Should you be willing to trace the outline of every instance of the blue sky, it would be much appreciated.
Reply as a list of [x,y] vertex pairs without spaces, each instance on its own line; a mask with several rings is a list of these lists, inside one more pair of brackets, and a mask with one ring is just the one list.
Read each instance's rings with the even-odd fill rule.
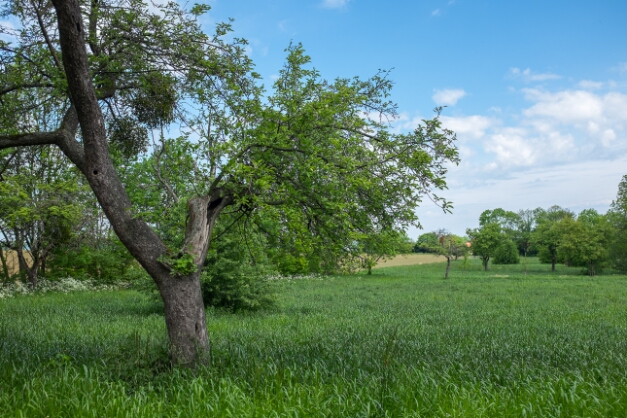
[[[481,211],[498,207],[513,210],[559,205],[575,211],[593,207],[604,213],[615,196],[619,182],[627,170],[627,1],[500,1],[440,0],[418,1],[332,0],[214,0],[206,25],[232,17],[236,35],[250,40],[250,54],[268,86],[283,64],[285,47],[291,42],[302,43],[324,78],[370,76],[380,69],[393,69],[392,78],[395,82],[393,98],[399,105],[400,116],[395,129],[411,129],[423,118],[429,118],[435,105],[447,105],[442,119],[445,126],[456,131],[462,160],[459,166],[450,168],[448,179],[449,189],[443,195],[454,203],[454,214],[445,215],[427,199],[418,212],[424,231],[446,228],[457,234],[464,234],[467,227],[476,227]],[[413,229],[408,232],[414,239],[421,231]]]

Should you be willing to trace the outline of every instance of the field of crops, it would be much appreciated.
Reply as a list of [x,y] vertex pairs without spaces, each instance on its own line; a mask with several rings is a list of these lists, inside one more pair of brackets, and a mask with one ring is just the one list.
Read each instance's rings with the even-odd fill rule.
[[160,304],[148,295],[132,291],[112,291],[24,296],[0,300],[0,416],[5,417],[229,417],[309,416],[340,417],[627,417],[627,276],[612,275],[589,277],[580,275],[580,269],[559,266],[555,274],[533,260],[525,265],[495,266],[485,274],[475,259],[469,264],[454,262],[450,280],[443,280],[443,263],[374,269],[373,275],[277,281],[278,305],[270,311],[236,314],[212,311],[207,314],[212,344],[211,366],[193,371],[174,369],[167,363],[165,329]]

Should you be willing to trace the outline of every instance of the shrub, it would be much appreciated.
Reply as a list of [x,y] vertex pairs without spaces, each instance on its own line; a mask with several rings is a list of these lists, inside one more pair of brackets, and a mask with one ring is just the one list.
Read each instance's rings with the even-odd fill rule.
[[506,239],[498,246],[495,252],[493,259],[493,264],[517,264],[520,262],[518,250],[516,245],[512,240]]
[[247,236],[243,237],[236,234],[226,235],[213,242],[206,259],[205,266],[201,275],[201,285],[204,302],[206,306],[220,307],[235,311],[242,310],[256,310],[271,305],[275,299],[270,282],[265,278],[275,271],[274,270],[266,255],[263,235],[251,233]]

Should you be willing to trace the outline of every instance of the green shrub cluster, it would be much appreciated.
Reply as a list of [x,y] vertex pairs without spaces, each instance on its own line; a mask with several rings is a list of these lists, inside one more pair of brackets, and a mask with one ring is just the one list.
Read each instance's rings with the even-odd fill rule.
[[493,260],[493,264],[518,264],[520,261],[518,248],[514,242],[508,239],[504,239],[502,243],[497,247],[495,251]]

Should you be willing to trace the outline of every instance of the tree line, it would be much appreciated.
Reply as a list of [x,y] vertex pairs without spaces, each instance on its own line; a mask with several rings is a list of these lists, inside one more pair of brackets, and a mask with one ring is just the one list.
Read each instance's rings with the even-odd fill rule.
[[606,214],[600,214],[594,209],[586,209],[577,214],[565,208],[554,206],[547,209],[539,208],[532,210],[507,211],[501,208],[485,211],[480,215],[478,228],[466,229],[467,237],[459,237],[442,230],[420,235],[414,250],[443,254],[450,263],[450,257],[457,257],[469,251],[481,259],[483,267],[487,272],[490,262],[497,264],[515,264],[520,262],[520,257],[537,256],[542,263],[551,263],[553,272],[557,263],[584,268],[585,273],[592,276],[601,272],[603,268],[610,267],[622,272],[627,272],[627,176],[624,176],[619,184],[617,196]]

